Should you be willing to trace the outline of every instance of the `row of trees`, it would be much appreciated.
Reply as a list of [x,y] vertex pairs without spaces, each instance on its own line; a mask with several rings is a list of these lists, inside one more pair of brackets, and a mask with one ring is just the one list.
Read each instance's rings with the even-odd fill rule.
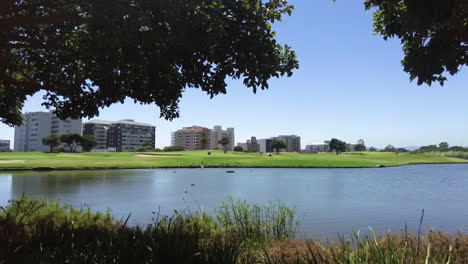
[[[333,138],[332,140],[331,138],[329,145],[330,151],[334,152],[338,155],[343,152],[346,152],[348,149],[348,144],[344,141],[338,140],[340,139]],[[352,150],[357,151],[365,151],[374,152],[378,151],[375,147],[371,147],[367,148],[365,145],[363,140],[359,140]],[[390,144],[385,147],[386,148],[379,150],[383,152],[387,152],[404,153],[409,151],[403,148],[397,148]]]
[[70,152],[76,152],[77,147],[80,146],[82,147],[83,151],[89,151],[94,148],[97,144],[95,137],[91,135],[86,135],[82,136],[73,132],[72,134],[54,135],[48,136],[43,138],[42,141],[44,145],[48,145],[50,149],[50,152],[52,152],[58,147],[62,144],[65,144]]
[[446,142],[442,142],[437,145],[433,145],[423,146],[413,152],[418,153],[437,152],[446,152],[450,151],[457,152],[468,152],[468,148],[463,147],[459,146],[451,146]]

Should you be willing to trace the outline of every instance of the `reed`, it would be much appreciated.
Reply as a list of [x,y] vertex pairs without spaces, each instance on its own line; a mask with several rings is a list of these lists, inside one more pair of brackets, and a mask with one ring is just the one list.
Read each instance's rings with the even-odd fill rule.
[[294,210],[280,203],[272,203],[262,206],[249,204],[244,201],[228,200],[221,205],[214,217],[201,213],[176,212],[171,216],[166,217],[155,215],[154,223],[145,227],[127,225],[127,221],[115,220],[108,212],[104,213],[94,212],[85,207],[78,209],[68,206],[62,206],[56,202],[34,201],[23,197],[0,210],[0,263],[145,263],[216,263],[249,264],[260,263],[271,264],[276,263],[287,264],[468,264],[468,236],[461,234],[452,236],[440,231],[432,231],[424,235],[420,232],[413,234],[405,231],[400,234],[388,234],[378,237],[373,233],[363,236],[358,233],[349,239],[340,236],[337,242],[324,244],[308,239],[295,239],[295,234],[298,224],[294,216]]

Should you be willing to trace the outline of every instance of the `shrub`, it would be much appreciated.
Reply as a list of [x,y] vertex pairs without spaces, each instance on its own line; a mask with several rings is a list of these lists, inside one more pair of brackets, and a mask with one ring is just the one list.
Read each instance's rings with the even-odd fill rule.
[[145,152],[148,150],[144,147],[138,147],[140,148],[136,149],[136,152]]
[[65,148],[63,147],[59,147],[55,149],[54,152],[60,152],[58,153],[63,152],[61,153],[66,152]]
[[180,146],[166,146],[168,147],[164,147],[163,151],[167,152],[184,151],[184,147]]
[[233,151],[238,152],[243,152],[244,150],[241,146],[237,146],[235,147],[234,147]]

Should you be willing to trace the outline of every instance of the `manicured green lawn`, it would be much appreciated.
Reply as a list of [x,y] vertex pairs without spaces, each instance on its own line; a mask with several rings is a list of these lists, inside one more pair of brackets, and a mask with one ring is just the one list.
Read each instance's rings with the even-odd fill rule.
[[345,153],[338,156],[332,153],[310,154],[280,153],[280,155],[275,154],[271,157],[257,153],[244,153],[230,152],[225,154],[221,151],[214,151],[209,156],[206,151],[186,151],[184,152],[133,153],[52,153],[26,152],[0,153],[0,169],[28,169],[40,167],[47,167],[65,169],[115,168],[141,168],[174,167],[198,167],[202,164],[206,167],[374,167],[378,165],[390,166],[421,163],[468,163],[468,160],[431,155],[383,153],[372,152],[356,153]]

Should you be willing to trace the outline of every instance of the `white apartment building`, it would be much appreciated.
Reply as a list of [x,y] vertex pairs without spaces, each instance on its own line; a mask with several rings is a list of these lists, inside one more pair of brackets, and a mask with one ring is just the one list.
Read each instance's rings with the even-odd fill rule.
[[305,151],[303,152],[313,152],[311,153],[318,152],[326,152],[330,151],[329,144],[324,142],[325,143],[316,143],[310,144],[305,147]]
[[92,151],[95,152],[131,152],[135,151],[144,145],[145,143],[149,145],[148,149],[153,150],[156,142],[155,139],[156,127],[148,123],[136,122],[130,119],[123,120],[116,121],[98,120],[92,120],[84,123],[83,135],[90,135],[94,136],[98,144]]
[[235,145],[234,128],[228,128],[224,131],[221,126],[214,126],[212,130],[205,127],[195,126],[190,127],[185,127],[172,133],[172,145],[184,147],[185,150],[191,150],[214,149],[219,149],[223,150],[225,148],[218,142],[223,138],[221,137],[227,136],[229,139],[229,143],[227,146],[227,150],[232,151]]
[[10,150],[10,140],[0,140],[0,152],[9,152]]
[[279,135],[278,137],[272,138],[274,139],[283,141],[286,145],[286,149],[285,150],[289,152],[300,152],[301,150],[301,137],[296,135]]
[[52,112],[32,112],[23,114],[23,124],[20,126],[15,126],[14,145],[14,151],[18,152],[37,151],[49,151],[49,146],[43,144],[42,139],[53,134],[58,135],[73,133],[81,134],[81,129],[82,123],[81,119],[75,120],[71,119],[61,120]]
[[224,147],[218,142],[226,135],[229,139],[229,143],[226,148],[230,151],[234,150],[235,142],[234,128],[228,128],[224,131],[221,126],[214,126],[212,130],[211,131],[211,141],[210,139],[211,145],[211,149],[224,149]]

